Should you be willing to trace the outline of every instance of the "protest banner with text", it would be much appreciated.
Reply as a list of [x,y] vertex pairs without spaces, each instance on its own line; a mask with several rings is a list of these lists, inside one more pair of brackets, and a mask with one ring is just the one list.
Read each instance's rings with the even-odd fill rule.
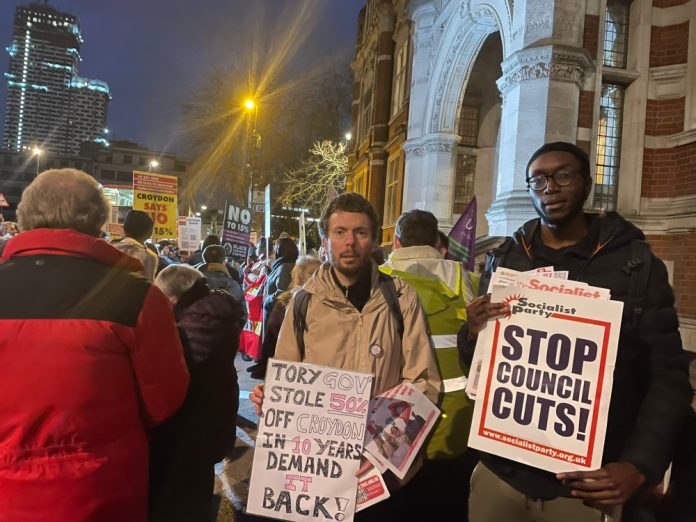
[[372,380],[371,375],[334,368],[269,359],[265,385],[264,413],[259,422],[247,507],[248,513],[291,521],[315,521],[332,520],[350,522],[355,514],[358,479],[355,475],[359,467],[363,449]]
[[252,215],[250,209],[228,203],[225,208],[224,225],[222,236],[222,245],[225,249],[227,256],[242,260],[246,259],[251,230]]
[[153,240],[177,238],[177,177],[162,174],[133,171],[133,209],[148,212],[154,223]]
[[552,472],[595,469],[601,466],[607,419],[623,306],[622,302],[582,297],[570,294],[535,290],[511,286],[493,288],[491,301],[508,303],[511,315],[489,323],[480,380],[469,442],[472,447]]

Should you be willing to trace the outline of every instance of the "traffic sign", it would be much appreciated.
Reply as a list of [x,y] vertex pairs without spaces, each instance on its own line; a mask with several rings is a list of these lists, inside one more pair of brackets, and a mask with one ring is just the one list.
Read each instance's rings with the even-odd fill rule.
[[264,204],[254,204],[252,207],[254,212],[261,213],[265,212],[264,211]]
[[[0,193],[0,207],[8,207],[10,206],[5,197],[3,193]],[[263,211],[263,207],[262,210],[260,211]]]

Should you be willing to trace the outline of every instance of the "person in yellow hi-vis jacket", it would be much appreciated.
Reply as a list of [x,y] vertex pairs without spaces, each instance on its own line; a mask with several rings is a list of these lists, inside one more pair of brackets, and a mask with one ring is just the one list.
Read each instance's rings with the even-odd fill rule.
[[466,307],[478,293],[479,276],[464,269],[461,263],[444,259],[435,247],[438,240],[438,221],[432,213],[421,210],[411,210],[401,215],[396,224],[393,243],[394,249],[388,261],[380,267],[381,271],[392,276],[397,276],[416,290],[427,316],[430,334],[443,384],[438,403],[443,412],[428,441],[426,451],[427,459],[422,470],[408,487],[413,489],[413,495],[403,495],[412,501],[413,520],[420,519],[416,513],[440,520],[466,520],[469,478],[477,459],[475,452],[466,448],[473,411],[473,403],[465,393],[468,369],[462,362],[457,349],[457,333],[466,318]]

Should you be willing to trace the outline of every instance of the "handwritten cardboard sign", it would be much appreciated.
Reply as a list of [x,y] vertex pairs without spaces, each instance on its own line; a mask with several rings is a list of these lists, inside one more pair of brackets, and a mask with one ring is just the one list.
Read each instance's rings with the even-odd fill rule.
[[512,313],[487,325],[488,333],[484,338],[483,362],[469,443],[472,447],[552,472],[598,469],[601,464],[623,304],[620,302],[510,286],[493,288],[491,301],[508,303]]
[[265,388],[264,413],[260,419],[254,456],[247,509],[249,513],[291,521],[321,521],[325,520],[352,521],[356,509],[356,498],[358,479],[355,475],[359,467],[363,449],[372,380],[372,375],[310,364],[289,362],[269,359]]

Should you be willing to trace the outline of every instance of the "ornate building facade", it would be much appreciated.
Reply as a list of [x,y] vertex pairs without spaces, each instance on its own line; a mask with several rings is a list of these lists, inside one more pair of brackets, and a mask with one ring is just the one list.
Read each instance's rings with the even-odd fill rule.
[[644,230],[656,253],[667,263],[675,290],[686,344],[696,351],[696,0],[369,0],[361,13],[354,67],[353,143],[350,187],[368,197],[383,215],[383,244],[390,243],[394,220],[404,208],[425,208],[436,214],[444,230],[450,227],[474,194],[479,206],[478,234],[482,239],[510,235],[521,223],[534,216],[527,191],[525,166],[532,152],[546,141],[573,141],[590,153],[594,183],[587,208],[597,210],[617,210]]

